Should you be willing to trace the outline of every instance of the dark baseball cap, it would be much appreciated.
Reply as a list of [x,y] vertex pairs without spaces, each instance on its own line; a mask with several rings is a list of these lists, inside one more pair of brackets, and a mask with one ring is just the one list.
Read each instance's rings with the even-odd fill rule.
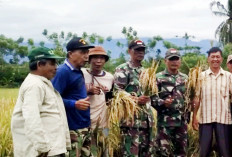
[[143,41],[142,41],[138,39],[133,39],[135,40],[132,40],[129,44],[128,48],[130,49],[134,48],[132,49],[145,48],[146,48],[146,46]]
[[85,49],[94,48],[94,46],[87,45],[89,44],[83,39],[79,37],[76,37],[72,39],[68,42],[66,47],[67,51],[71,51],[81,49]]
[[50,49],[45,47],[39,47],[35,48],[30,51],[29,50],[28,57],[30,61],[30,62],[43,59],[64,59],[64,57],[61,57],[54,54],[53,50]]
[[180,56],[181,56],[179,51],[173,48],[171,48],[167,50],[165,56],[166,59],[168,59],[175,56],[180,58]]

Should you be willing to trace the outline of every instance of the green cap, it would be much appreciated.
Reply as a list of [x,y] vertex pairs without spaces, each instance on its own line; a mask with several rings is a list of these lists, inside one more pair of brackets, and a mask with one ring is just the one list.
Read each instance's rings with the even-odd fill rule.
[[178,57],[180,57],[181,56],[179,51],[173,48],[171,48],[167,50],[165,56],[166,59],[168,59],[175,56]]
[[43,59],[64,59],[64,57],[61,57],[54,54],[53,50],[50,49],[45,47],[37,47],[39,48],[35,48],[30,51],[28,55],[28,57],[30,61],[30,62]]

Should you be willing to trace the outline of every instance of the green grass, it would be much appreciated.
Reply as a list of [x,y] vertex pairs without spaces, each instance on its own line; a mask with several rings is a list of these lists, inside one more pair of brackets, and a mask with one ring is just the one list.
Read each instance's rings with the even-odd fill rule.
[[0,157],[2,157],[13,156],[13,152],[12,137],[10,128],[11,122],[11,118],[13,110],[17,97],[18,93],[18,89],[12,89],[4,88],[0,88]]

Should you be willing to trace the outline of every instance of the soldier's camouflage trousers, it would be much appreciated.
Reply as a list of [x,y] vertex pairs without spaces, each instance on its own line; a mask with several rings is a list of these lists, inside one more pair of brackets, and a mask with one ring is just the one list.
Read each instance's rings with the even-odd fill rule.
[[157,156],[162,157],[162,156],[173,157],[171,156],[186,157],[187,155],[187,124],[182,124],[182,126],[176,127],[162,127],[158,126],[157,131],[156,143],[157,145]]
[[73,131],[75,130],[70,130],[70,134],[71,140],[72,149],[69,153],[69,156],[72,157],[91,157],[93,156],[90,150],[91,146],[91,132],[89,128],[82,128],[84,129],[80,129]]
[[122,137],[121,152],[123,157],[149,157],[154,156],[154,144],[155,144],[153,140],[155,138],[151,138],[150,134],[148,129],[143,129],[125,128],[121,128]]

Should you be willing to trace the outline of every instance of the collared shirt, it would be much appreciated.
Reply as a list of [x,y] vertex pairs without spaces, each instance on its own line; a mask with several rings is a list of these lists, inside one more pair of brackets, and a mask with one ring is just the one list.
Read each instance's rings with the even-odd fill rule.
[[83,99],[87,97],[87,93],[85,83],[84,77],[82,71],[79,69],[77,69],[71,65],[67,58],[64,64],[60,65],[57,70],[57,72],[53,80],[52,81],[54,88],[61,94],[63,101],[64,102],[67,116],[70,131],[71,130],[75,130],[85,128],[90,126],[90,107],[86,110],[78,110],[75,106],[76,101]]
[[215,122],[223,124],[232,124],[231,115],[230,101],[230,97],[232,89],[232,76],[229,72],[225,71],[221,68],[218,74],[217,73],[216,77],[209,67],[209,69],[203,72],[202,73],[202,78],[203,78],[201,91],[200,102],[200,120],[199,122],[203,124],[206,123],[211,123]]
[[72,66],[72,64],[67,60],[69,59],[65,59],[64,64],[65,64],[71,69],[69,70],[73,70],[72,71],[76,69]]
[[128,93],[132,93],[138,96],[142,95],[141,86],[139,81],[139,77],[141,73],[144,68],[142,66],[136,67],[133,66],[131,61],[129,61],[125,63],[118,66],[115,71],[114,77],[115,81],[114,79],[115,84],[114,88],[117,89],[122,89],[128,92]]
[[[158,118],[157,125],[160,126],[181,126],[181,124],[186,122],[186,117],[185,104],[185,100],[184,96],[186,89],[185,85],[188,79],[187,75],[182,73],[178,71],[177,75],[170,74],[166,68],[165,70],[157,74],[156,73],[157,85],[159,92],[159,97],[155,96],[152,96],[151,99],[152,106],[157,110],[158,114]],[[164,102],[165,98],[172,98],[173,100],[172,105],[171,103],[170,107],[165,107]]]
[[12,137],[13,135],[14,155],[16,157],[34,157],[39,155],[40,153],[49,151],[49,156],[53,156],[67,152],[66,151],[66,147],[71,147],[70,138],[64,105],[62,99],[60,95],[53,87],[50,80],[42,76],[36,75],[30,73],[25,79],[20,88],[18,98],[14,110],[12,117],[11,125]]

